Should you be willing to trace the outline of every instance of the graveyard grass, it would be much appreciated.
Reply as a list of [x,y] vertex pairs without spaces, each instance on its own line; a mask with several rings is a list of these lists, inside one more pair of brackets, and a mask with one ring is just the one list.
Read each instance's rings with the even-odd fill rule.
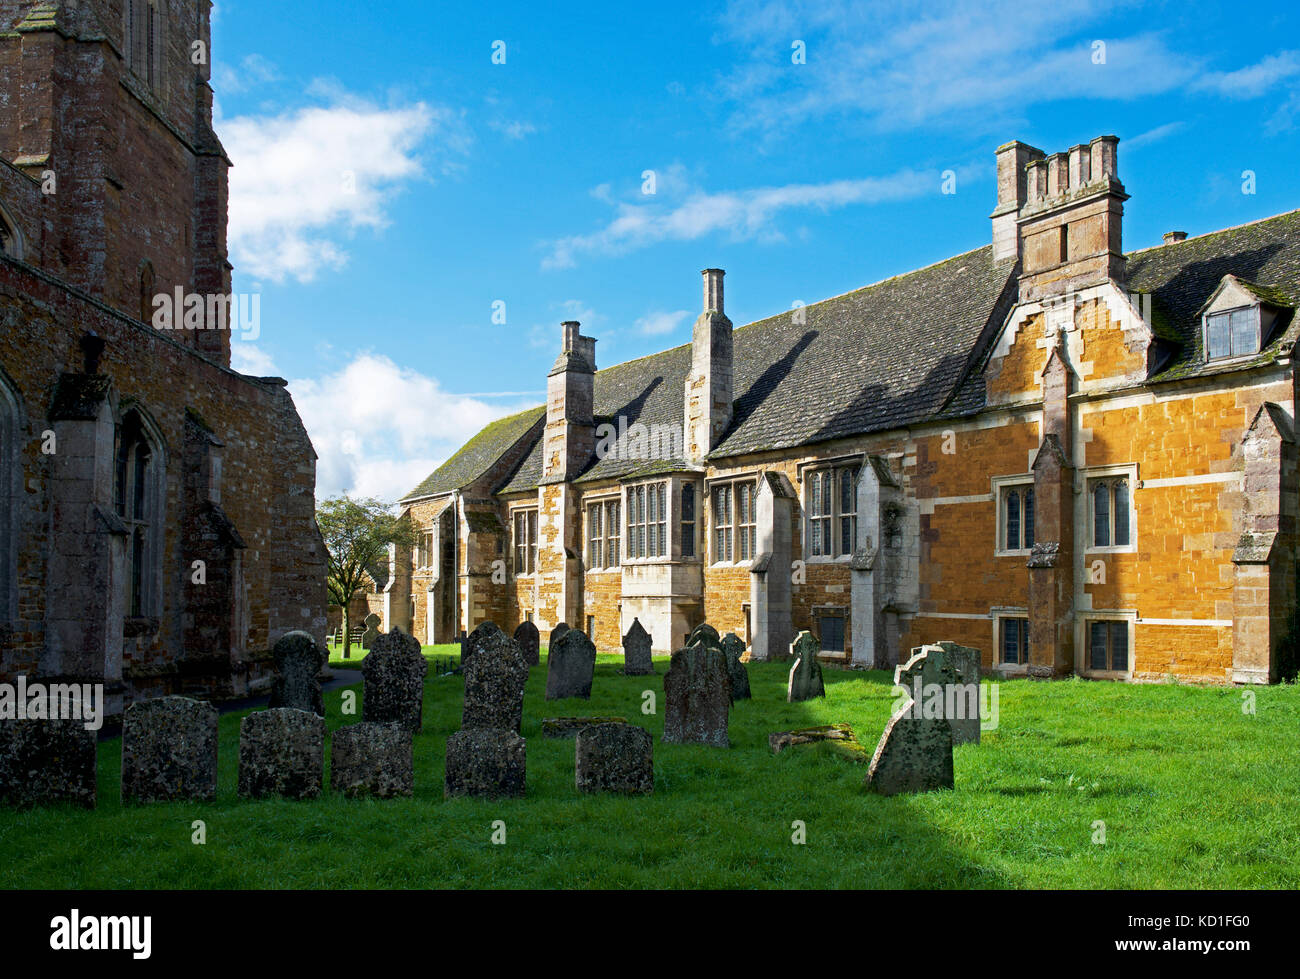
[[[521,801],[443,800],[445,739],[459,727],[464,682],[457,676],[428,677],[423,732],[415,741],[415,796],[393,801],[351,800],[327,792],[315,802],[241,801],[236,794],[239,713],[220,720],[220,782],[216,802],[120,805],[120,738],[99,744],[99,809],[0,810],[0,886],[46,888],[686,888],[1002,888],[1294,888],[1300,885],[1300,767],[1295,762],[1300,686],[1256,689],[1256,714],[1244,714],[1242,689],[1018,680],[1000,684],[1000,727],[955,751],[956,790],[887,799],[862,792],[866,766],[837,756],[827,745],[795,747],[773,757],[766,744],[769,732],[836,722],[850,722],[870,752],[894,703],[889,674],[825,670],[827,698],[791,706],[783,700],[788,664],[750,664],[753,699],[733,706],[730,750],[662,744],[664,659],[656,659],[657,677],[623,677],[620,656],[600,656],[591,701],[545,702],[545,663],[531,671],[525,705],[528,793]],[[655,738],[656,792],[637,798],[581,796],[574,787],[574,741],[542,738],[542,717],[613,714],[649,728]],[[343,689],[325,695],[330,730],[361,719],[341,712]],[[655,691],[658,714],[641,713],[644,690]],[[206,845],[192,844],[193,821],[206,823]],[[806,844],[791,842],[796,819],[806,825]],[[492,844],[495,820],[505,823],[506,843]],[[425,655],[453,655],[456,647],[438,647]]]

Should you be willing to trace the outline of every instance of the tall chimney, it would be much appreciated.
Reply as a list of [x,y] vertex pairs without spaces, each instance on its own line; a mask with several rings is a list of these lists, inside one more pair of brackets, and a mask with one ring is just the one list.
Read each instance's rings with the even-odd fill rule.
[[594,410],[595,339],[582,336],[578,321],[566,321],[561,324],[562,349],[548,376],[546,418],[544,440],[543,479],[549,482],[569,481],[580,474],[590,460],[595,449]]
[[997,205],[991,216],[993,227],[993,261],[1001,261],[1019,257],[1019,241],[1016,229],[1016,219],[1019,211],[1029,199],[1030,191],[1026,167],[1032,161],[1043,158],[1043,151],[1018,141],[1012,141],[1000,147],[996,152],[997,168]]
[[688,460],[699,464],[719,442],[731,420],[733,407],[733,359],[732,324],[724,312],[723,269],[705,269],[703,273],[703,309],[693,328],[691,371],[686,381],[685,398],[685,453]]

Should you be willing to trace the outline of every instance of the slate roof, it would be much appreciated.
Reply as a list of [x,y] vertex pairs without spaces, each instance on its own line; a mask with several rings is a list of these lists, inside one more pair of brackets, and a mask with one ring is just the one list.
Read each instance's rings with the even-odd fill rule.
[[529,431],[545,415],[545,407],[540,406],[500,419],[489,424],[420,484],[402,498],[402,502],[454,491],[475,482],[512,446],[526,435]]
[[[1014,262],[994,263],[989,245],[936,264],[801,309],[801,321],[790,311],[739,328],[733,333],[735,406],[733,420],[710,459],[800,446],[942,418],[974,414],[985,406],[980,359],[1015,301]],[[1253,223],[1130,253],[1127,257],[1128,290],[1152,294],[1152,319],[1164,351],[1151,382],[1246,369],[1271,361],[1300,335],[1300,316],[1283,323],[1258,358],[1224,365],[1204,363],[1198,311],[1226,274],[1236,275],[1272,303],[1300,307],[1300,210]],[[598,371],[593,382],[596,424],[625,418],[628,424],[682,426],[691,350],[688,344]],[[594,461],[578,482],[694,468],[682,458],[643,461],[612,456]],[[535,489],[542,477],[542,441],[539,436],[527,456],[496,492],[523,492]],[[491,425],[411,495],[451,490],[455,463],[473,447],[486,448]],[[521,434],[545,412],[541,407],[515,417]]]

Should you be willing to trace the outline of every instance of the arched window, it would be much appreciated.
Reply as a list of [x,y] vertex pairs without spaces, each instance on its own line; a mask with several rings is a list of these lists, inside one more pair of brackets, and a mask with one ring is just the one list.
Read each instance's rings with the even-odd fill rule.
[[1001,501],[1002,549],[1008,551],[1030,550],[1033,546],[1035,518],[1034,509],[1034,493],[1032,485],[1015,485],[1001,488]]
[[152,617],[158,615],[160,608],[157,579],[161,561],[162,457],[138,410],[129,410],[119,426],[116,460],[115,508],[128,531],[125,584],[125,614],[129,617]]
[[125,8],[125,48],[128,67],[154,91],[158,91],[161,74],[162,20],[158,0],[127,0]]
[[15,613],[17,597],[15,576],[18,526],[17,500],[21,483],[20,439],[21,423],[19,399],[0,375],[0,619],[11,619]]
[[14,225],[0,208],[0,253],[12,258],[18,259],[22,258],[20,240]]
[[1130,483],[1127,478],[1118,477],[1099,480],[1091,483],[1093,547],[1129,547],[1132,543]]

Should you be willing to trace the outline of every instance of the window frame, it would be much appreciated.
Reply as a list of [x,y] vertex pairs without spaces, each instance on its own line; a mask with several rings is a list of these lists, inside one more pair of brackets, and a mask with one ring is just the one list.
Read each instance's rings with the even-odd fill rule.
[[[539,506],[519,506],[511,509],[511,534],[513,574],[515,578],[535,576],[538,572]],[[521,517],[523,522],[523,543],[520,542],[520,525]]]
[[[627,484],[623,487],[621,516],[623,533],[621,559],[623,564],[661,563],[672,558],[671,533],[673,513],[671,479],[650,479]],[[651,530],[656,544],[655,553],[650,553]]]
[[[621,546],[622,497],[617,495],[593,498],[584,504],[584,528],[586,564],[586,571],[600,571],[615,570],[620,568]],[[593,513],[599,513],[599,529],[593,538]],[[600,562],[593,561],[593,546],[598,544],[600,551]],[[615,556],[614,561],[610,561],[611,549]]]
[[[1202,337],[1205,359],[1207,363],[1227,362],[1257,356],[1262,349],[1262,312],[1259,304],[1255,303],[1207,312],[1202,315]],[[1254,330],[1254,345],[1252,350],[1241,352],[1234,351],[1232,315],[1249,311],[1252,315]],[[1229,352],[1218,356],[1211,356],[1210,341],[1211,320],[1223,317],[1227,322],[1227,340]]]
[[991,495],[996,508],[995,523],[995,557],[1009,556],[1014,557],[1028,556],[1032,551],[1032,546],[1036,536],[1036,518],[1031,521],[1035,533],[1027,546],[1007,547],[1007,498],[1014,492],[1020,497],[1020,508],[1018,542],[1023,545],[1025,541],[1025,515],[1027,511],[1025,505],[1026,496],[1034,494],[1035,487],[1033,474],[1020,474],[1012,476],[993,477],[991,481]]
[[[165,506],[167,461],[164,444],[151,418],[136,404],[124,409],[114,427],[114,454],[113,509],[126,527],[124,574],[121,587],[125,620],[161,618],[163,603],[161,583],[165,537]],[[135,429],[128,451],[124,441],[133,418]],[[138,451],[142,445],[149,452],[143,462]]]
[[[707,558],[711,566],[742,567],[751,565],[756,555],[757,547],[757,518],[758,476],[755,472],[741,475],[728,476],[708,481],[706,485],[706,496],[708,503],[708,525]],[[748,490],[748,519],[742,521],[742,489]],[[727,501],[725,522],[720,522],[718,501],[721,493]]]
[[[1080,473],[1085,540],[1084,554],[1133,553],[1137,551],[1138,531],[1136,505],[1136,491],[1141,488],[1137,464],[1128,464],[1087,469]],[[1120,545],[1114,544],[1115,528],[1114,482],[1120,479],[1126,480],[1128,487],[1128,543]],[[1100,483],[1112,484],[1108,490],[1109,509],[1108,544],[1096,544],[1096,521],[1095,488]]]
[[[1076,659],[1076,672],[1088,678],[1129,680],[1133,677],[1135,654],[1136,612],[1124,610],[1081,610],[1078,614],[1078,622],[1075,639]],[[1093,623],[1108,622],[1108,669],[1093,669],[1091,665],[1091,639]],[[1116,670],[1109,668],[1113,663],[1113,650],[1109,646],[1115,623],[1124,626],[1127,664],[1124,670]]]
[[[857,495],[864,463],[859,460],[840,459],[808,466],[801,474],[804,512],[802,554],[806,563],[830,563],[850,561],[856,548],[859,514],[857,510]],[[813,553],[813,528],[815,521],[829,528],[830,553]],[[825,481],[827,475],[832,476],[828,490],[823,484],[823,496],[830,506],[823,512],[815,512],[814,507],[815,493],[813,487],[813,480]],[[844,512],[842,504],[844,497],[843,483],[847,475],[850,484],[849,495],[854,507],[853,513]],[[851,519],[850,530],[851,542],[848,550],[842,549],[844,519]]]
[[[1030,614],[1027,607],[1005,606],[998,606],[990,609],[990,617],[992,621],[992,654],[990,670],[1005,676],[1014,676],[1027,675],[1030,651],[1028,634],[1030,622]],[[1008,620],[1017,620],[1025,623],[1024,662],[1013,663],[1002,660],[1003,623]]]

